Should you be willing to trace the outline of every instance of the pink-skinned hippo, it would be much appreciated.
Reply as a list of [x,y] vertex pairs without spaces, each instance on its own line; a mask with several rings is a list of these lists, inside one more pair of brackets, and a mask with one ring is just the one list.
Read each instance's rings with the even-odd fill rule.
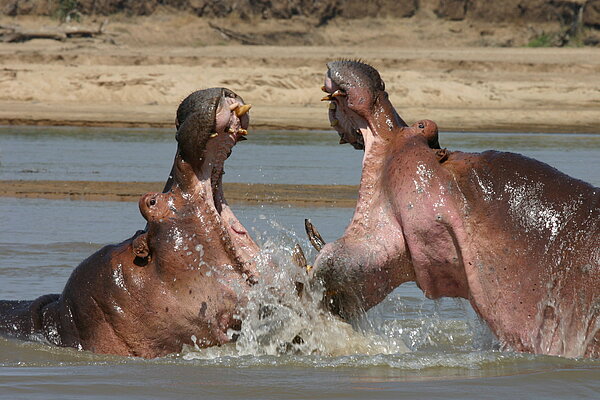
[[[440,149],[436,123],[426,120],[407,126],[394,109],[378,72],[369,65],[352,61],[329,62],[323,88],[330,103],[329,119],[341,137],[340,143],[348,143],[364,152],[359,194],[354,216],[341,238],[322,247],[315,261],[314,274],[325,286],[325,304],[346,318],[379,304],[396,286],[414,280],[427,297],[434,299],[444,296],[465,298],[487,323],[505,348],[519,351],[570,357],[600,357],[600,189],[568,176],[541,162],[517,154],[493,151],[470,153]],[[309,222],[306,230],[318,249],[324,244]]]
[[139,208],[147,223],[147,227],[121,243],[104,247],[85,260],[74,270],[61,294],[43,296],[33,301],[0,301],[0,333],[25,339],[36,339],[60,346],[69,346],[100,353],[147,357],[156,357],[180,351],[183,344],[196,344],[202,348],[231,341],[226,331],[239,325],[234,315],[245,299],[245,293],[256,282],[256,268],[253,258],[259,249],[234,215],[224,199],[222,187],[223,164],[235,144],[247,134],[249,105],[229,89],[217,88],[195,92],[183,101],[178,110],[176,119],[178,148],[171,174],[164,193],[148,193],[139,200]]

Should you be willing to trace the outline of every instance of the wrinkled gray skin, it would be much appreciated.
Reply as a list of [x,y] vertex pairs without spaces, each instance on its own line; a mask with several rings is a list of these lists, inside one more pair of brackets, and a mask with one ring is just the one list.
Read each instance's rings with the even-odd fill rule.
[[329,62],[324,88],[330,101],[330,120],[344,142],[365,151],[358,201],[354,215],[342,238],[323,246],[315,262],[315,275],[326,287],[325,302],[332,310],[348,318],[379,303],[397,286],[408,281],[415,281],[429,299],[446,296],[467,298],[476,312],[484,319],[505,347],[528,352],[575,357],[600,357],[600,189],[566,175],[543,163],[517,154],[500,152],[466,153],[439,149],[437,126],[431,121],[420,121],[409,127],[399,118],[390,101],[377,71],[368,65],[352,61]]
[[231,340],[226,330],[240,326],[235,316],[237,310],[245,301],[245,292],[256,282],[256,271],[253,258],[258,248],[232,213],[223,196],[221,180],[224,162],[236,142],[246,134],[248,115],[237,115],[235,110],[244,104],[241,98],[228,89],[216,88],[195,92],[184,100],[178,109],[176,123],[178,148],[171,174],[163,193],[150,193],[142,196],[139,203],[140,211],[148,222],[147,226],[122,243],[106,246],[82,262],[72,273],[62,293],[43,296],[33,301],[0,301],[0,333],[23,339],[35,339],[59,346],[68,346],[100,353],[148,357],[155,357],[180,351],[183,344],[193,345],[192,336],[200,347],[219,345]]

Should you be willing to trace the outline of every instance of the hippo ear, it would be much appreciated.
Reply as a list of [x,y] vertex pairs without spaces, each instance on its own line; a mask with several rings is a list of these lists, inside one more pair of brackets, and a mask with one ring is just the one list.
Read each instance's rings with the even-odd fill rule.
[[142,231],[142,233],[137,235],[134,239],[132,243],[132,249],[133,253],[137,259],[142,259],[149,262],[150,255],[150,251],[148,245],[148,233]]

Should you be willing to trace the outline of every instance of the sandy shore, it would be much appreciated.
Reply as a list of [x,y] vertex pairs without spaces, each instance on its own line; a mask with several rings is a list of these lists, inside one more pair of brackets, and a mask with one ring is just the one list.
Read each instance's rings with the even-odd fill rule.
[[[81,39],[64,42],[38,39],[23,43],[0,43],[0,124],[82,125],[87,126],[173,126],[174,114],[178,103],[193,90],[216,86],[228,86],[255,106],[252,110],[252,127],[279,129],[329,129],[325,106],[320,102],[322,81],[326,62],[341,58],[360,58],[373,64],[382,74],[393,102],[407,123],[426,118],[436,121],[442,131],[515,131],[600,132],[600,51],[596,48],[466,47],[456,41],[448,44],[463,47],[445,47],[443,39],[459,28],[448,26],[440,28],[423,24],[412,29],[445,30],[415,43],[413,49],[399,29],[397,42],[389,34],[378,40],[367,27],[362,32],[367,39],[361,41],[349,38],[345,43],[341,32],[334,46],[245,46],[228,43],[207,46],[184,42],[169,43],[165,35],[158,35],[153,45],[136,37],[112,43],[94,39]],[[146,37],[160,28],[146,27]]]
[[[148,192],[161,192],[165,182],[106,182],[94,181],[0,180],[0,197],[31,198],[59,199],[99,201],[138,201],[141,195]],[[297,207],[354,207],[357,199],[358,187],[347,185],[302,185],[280,184],[258,184],[224,183],[224,190],[227,200],[230,204],[272,204],[291,205]]]

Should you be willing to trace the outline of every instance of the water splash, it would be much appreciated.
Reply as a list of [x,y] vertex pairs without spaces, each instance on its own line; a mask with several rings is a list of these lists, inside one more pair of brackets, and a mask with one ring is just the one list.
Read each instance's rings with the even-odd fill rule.
[[320,356],[333,357],[353,355],[401,354],[409,350],[400,338],[381,335],[367,327],[346,323],[323,309],[320,304],[323,289],[310,284],[308,273],[294,262],[295,243],[303,243],[307,249],[309,244],[275,222],[270,223],[278,232],[277,237],[254,234],[261,248],[257,264],[261,279],[252,289],[248,296],[248,303],[240,310],[241,330],[229,332],[230,337],[237,337],[235,343],[220,347],[201,349],[197,345],[185,348],[183,352],[183,359],[209,359],[218,357],[269,356],[291,355],[296,356]]

